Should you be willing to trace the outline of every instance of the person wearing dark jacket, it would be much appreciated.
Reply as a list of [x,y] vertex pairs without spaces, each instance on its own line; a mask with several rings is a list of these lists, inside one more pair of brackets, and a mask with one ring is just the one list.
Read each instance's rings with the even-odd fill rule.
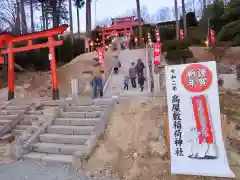
[[136,79],[137,75],[136,68],[134,61],[133,63],[132,61],[129,69],[129,76],[131,80],[132,87],[135,88],[136,88]]
[[121,62],[117,59],[115,60],[114,73],[117,74],[118,74],[119,69],[121,66]]
[[143,73],[139,73],[138,76],[138,83],[140,86],[141,92],[143,92],[144,88],[144,83],[146,79],[145,78]]
[[137,72],[138,73],[136,74],[143,73],[143,71],[145,67],[145,66],[141,59],[138,59],[136,67]]

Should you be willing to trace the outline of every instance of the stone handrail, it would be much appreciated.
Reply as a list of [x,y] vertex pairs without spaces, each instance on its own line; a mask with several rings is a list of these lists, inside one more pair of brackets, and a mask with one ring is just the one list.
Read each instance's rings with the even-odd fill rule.
[[32,104],[30,105],[26,108],[25,108],[23,112],[18,113],[16,118],[15,118],[9,123],[3,126],[0,130],[0,137],[1,137],[3,136],[14,128],[15,128],[16,125],[19,124],[20,121],[24,118],[24,114]]
[[18,122],[24,118],[24,112],[20,112],[17,116],[16,118],[15,118],[9,123],[3,126],[0,130],[0,137],[4,136],[4,135],[10,131],[18,124],[20,123]]

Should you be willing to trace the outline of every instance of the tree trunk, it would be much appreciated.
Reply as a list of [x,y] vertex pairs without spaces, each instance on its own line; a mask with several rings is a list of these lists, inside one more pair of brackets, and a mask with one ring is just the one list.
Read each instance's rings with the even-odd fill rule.
[[92,23],[91,25],[92,22],[91,19],[91,0],[89,0],[89,32],[91,32]]
[[80,24],[79,13],[79,9],[76,5],[77,11],[77,22],[78,32],[80,35]]
[[42,16],[43,29],[41,30],[46,30],[46,29],[45,22],[46,24],[45,16],[44,7],[44,3],[42,2],[41,4]]
[[48,12],[45,12],[45,16],[46,26],[46,30],[48,30],[48,24],[49,26],[48,22],[49,18],[48,20]]
[[186,17],[185,4],[185,0],[182,0],[182,14],[183,18],[184,30],[184,37],[187,37],[187,22]]
[[34,21],[33,17],[34,19],[33,12],[33,4],[32,0],[30,0],[30,9],[31,23],[31,31],[34,32],[35,30],[34,25]]
[[26,17],[24,5],[24,0],[20,0],[20,9],[21,19],[22,33],[25,34],[27,33],[27,28]]
[[179,39],[179,26],[178,13],[178,5],[177,0],[174,0],[175,12],[176,26],[176,39]]
[[203,0],[202,15],[203,16],[207,5],[206,0]]
[[69,13],[70,27],[70,33],[71,43],[73,44],[74,39],[73,34],[73,24],[72,9],[72,0],[69,0]]
[[56,0],[52,0],[52,18],[53,28],[57,27],[58,26],[57,19],[58,14],[57,11],[57,1]]
[[138,31],[139,39],[139,43],[142,44],[142,22],[141,13],[140,4],[140,0],[136,0],[137,11],[137,15],[139,27],[139,33]]
[[20,15],[20,4],[18,1],[16,4],[16,18],[15,31],[16,35],[20,35],[21,33],[21,23],[20,18],[21,20]]
[[86,0],[86,33],[88,37],[90,35],[89,26],[89,12],[90,0]]

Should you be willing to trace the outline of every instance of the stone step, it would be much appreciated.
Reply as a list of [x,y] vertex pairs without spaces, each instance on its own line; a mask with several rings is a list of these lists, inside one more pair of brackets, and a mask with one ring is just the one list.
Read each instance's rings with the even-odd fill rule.
[[47,132],[50,133],[57,134],[74,135],[91,135],[94,129],[94,126],[74,126],[58,125],[51,125],[53,126],[48,127]]
[[5,106],[1,109],[8,110],[23,110],[29,107],[28,105],[8,105],[6,106]]
[[39,110],[39,111],[34,110],[30,110],[24,113],[27,115],[43,115],[44,114],[43,111]]
[[73,155],[76,151],[81,151],[85,150],[86,146],[82,145],[63,144],[50,143],[42,142],[40,142],[35,144],[32,147],[34,152],[46,153],[53,154]]
[[97,98],[97,99],[81,100],[81,99],[75,103],[74,102],[70,104],[73,104],[85,106],[88,105],[86,106],[91,105],[109,105],[112,101],[112,99],[110,98]]
[[101,118],[56,118],[56,120],[54,120],[53,124],[58,125],[65,125],[80,126],[92,126],[97,125],[101,122],[100,119]]
[[66,106],[64,109],[65,112],[89,112],[100,111],[104,111],[107,107],[109,105],[94,106],[96,105],[88,106],[78,106],[74,105],[72,106]]
[[65,155],[55,154],[39,153],[35,152],[31,152],[29,153],[24,155],[23,158],[24,159],[31,159],[41,161],[53,163],[58,163],[71,164],[72,162],[73,156],[71,155]]
[[38,120],[39,116],[39,115],[25,114],[24,115],[24,120]]
[[104,111],[96,111],[94,112],[62,112],[60,113],[60,117],[65,118],[100,118],[100,117],[103,112]]
[[32,104],[34,102],[26,101],[26,99],[15,99],[8,104],[8,105],[19,106],[19,105],[22,106],[28,106]]
[[6,120],[12,120],[16,118],[18,116],[16,115],[0,115],[0,121],[4,119],[4,120],[8,119]]
[[25,130],[17,129],[13,129],[11,132],[12,135],[17,136],[21,135],[24,131]]
[[46,134],[41,134],[40,137],[40,141],[43,142],[51,143],[66,144],[67,144],[84,145],[86,141],[90,138],[90,135],[68,135],[56,134],[44,133]]
[[33,125],[31,124],[38,121],[38,120],[24,119],[20,121],[20,125]]
[[2,126],[7,124],[11,122],[13,120],[5,119],[1,119],[0,122],[1,127]]
[[25,130],[31,127],[31,125],[17,125],[15,128],[15,129],[20,130]]
[[0,115],[16,115],[16,114],[24,112],[26,110],[1,110],[0,108]]

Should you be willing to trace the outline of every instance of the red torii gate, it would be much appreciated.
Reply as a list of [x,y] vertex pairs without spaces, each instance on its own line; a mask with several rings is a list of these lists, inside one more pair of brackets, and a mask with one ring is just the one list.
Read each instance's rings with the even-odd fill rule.
[[105,50],[105,37],[109,35],[120,34],[124,34],[126,37],[128,33],[132,34],[133,31],[132,26],[128,25],[126,26],[115,26],[101,29],[102,31],[102,39],[103,45],[102,45]]
[[[56,40],[54,39],[54,35],[61,34],[68,28],[68,25],[61,25],[61,26],[44,31],[20,36],[14,36],[13,34],[9,33],[4,33],[0,34],[0,48],[5,48],[3,47],[7,45],[7,49],[5,50],[1,49],[0,54],[3,54],[8,55],[8,100],[14,99],[14,79],[15,81],[14,74],[14,53],[26,51],[43,48],[49,48],[49,57],[51,69],[52,81],[52,86],[53,100],[55,100],[59,99],[58,81],[57,77],[56,66],[56,60],[54,48],[63,44],[63,40]],[[48,38],[47,42],[43,44],[33,44],[33,40],[37,39],[40,38]],[[27,41],[27,45],[23,47],[17,47],[19,48],[14,47],[14,43],[24,42],[22,41]]]
[[115,34],[124,34],[126,37],[128,34],[132,34],[133,30],[133,26],[137,25],[139,23],[135,20],[135,16],[130,16],[126,17],[110,19],[112,20],[112,26],[110,27],[106,27],[99,30],[102,31],[102,35],[103,47],[105,50],[105,36]]

